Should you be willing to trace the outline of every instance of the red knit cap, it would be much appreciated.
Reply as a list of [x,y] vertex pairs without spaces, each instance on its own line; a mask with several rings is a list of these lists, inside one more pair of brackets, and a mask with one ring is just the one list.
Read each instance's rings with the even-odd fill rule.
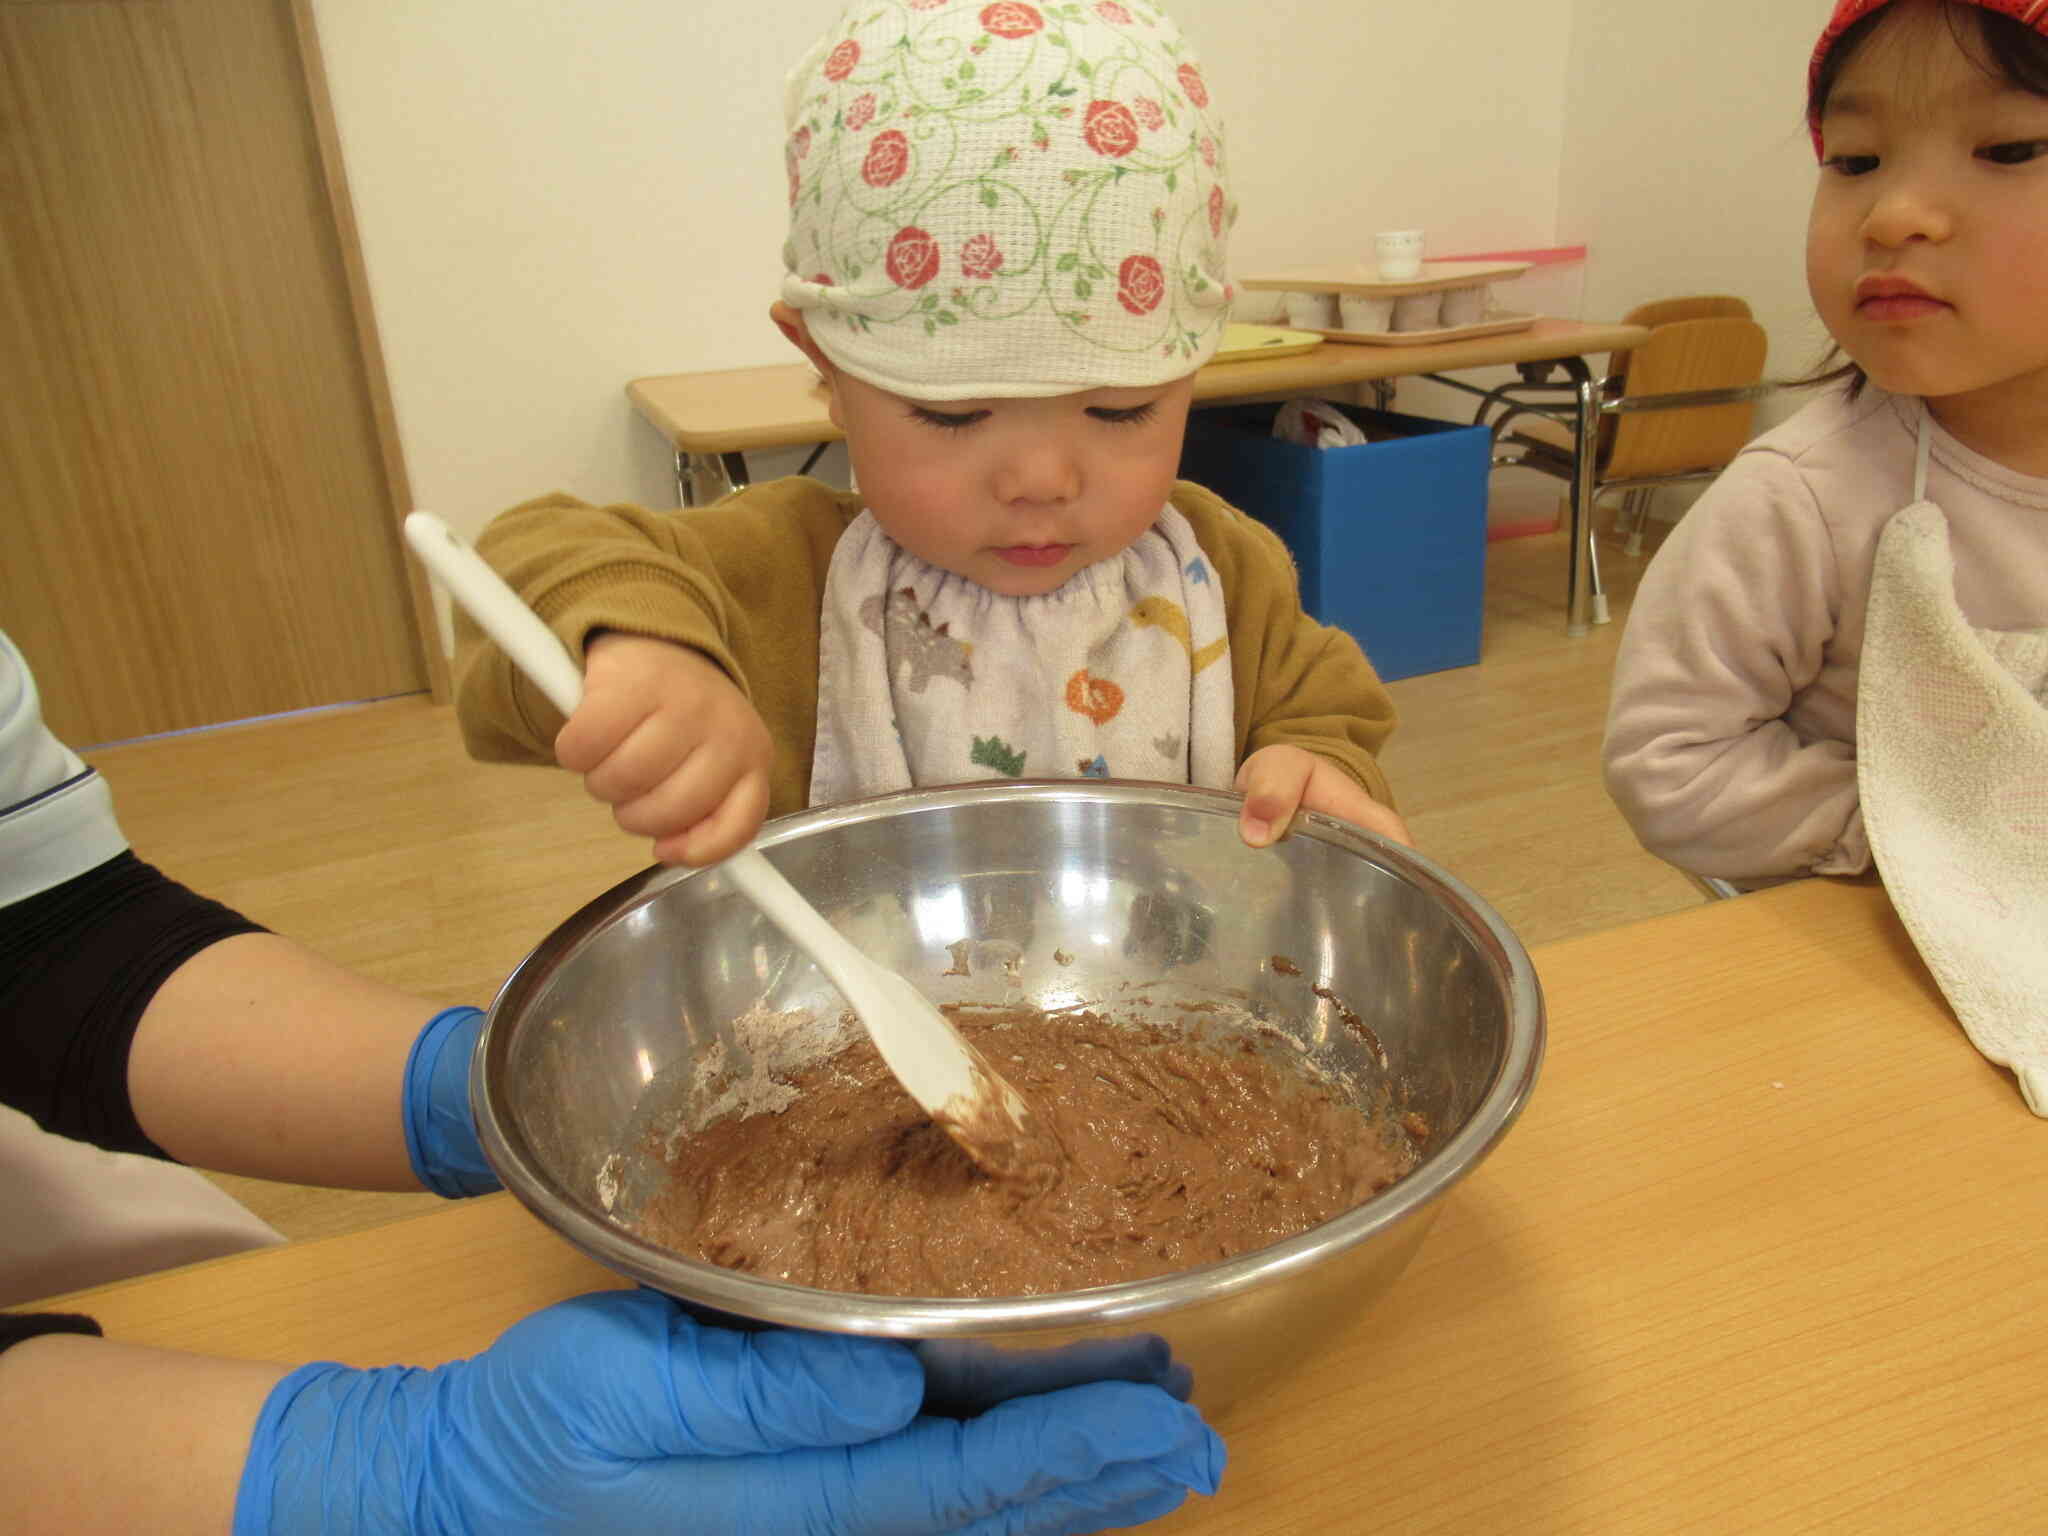
[[[1809,96],[1825,60],[1843,33],[1863,19],[1883,7],[1890,0],[1840,0],[1815,49],[1809,67]],[[2009,16],[2048,36],[2048,0],[1964,0],[1992,11]],[[1817,154],[1822,150],[1818,119],[1809,123]]]

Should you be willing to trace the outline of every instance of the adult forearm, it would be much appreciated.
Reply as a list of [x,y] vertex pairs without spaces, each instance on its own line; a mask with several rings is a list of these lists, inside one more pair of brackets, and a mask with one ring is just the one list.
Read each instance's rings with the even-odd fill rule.
[[419,1188],[408,1158],[402,1116],[403,1076],[409,1048],[437,1005],[345,970],[287,939],[249,933],[209,946],[173,973],[152,999],[138,1027],[129,1061],[128,1083],[137,1119],[155,1142],[181,1161],[229,1173],[350,1188],[399,1190]]
[[258,1413],[285,1366],[173,1353],[74,1335],[53,1335],[26,1340],[0,1355],[0,1488],[6,1489],[7,1528],[24,1536],[150,1533],[220,1536],[230,1528],[237,1489]]

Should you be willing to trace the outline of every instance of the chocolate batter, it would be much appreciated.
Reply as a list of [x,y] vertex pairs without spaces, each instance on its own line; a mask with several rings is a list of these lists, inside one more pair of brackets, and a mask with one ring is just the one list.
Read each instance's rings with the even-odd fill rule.
[[937,1297],[1043,1294],[1154,1276],[1232,1256],[1298,1233],[1355,1205],[1401,1176],[1416,1160],[1410,1140],[1383,1130],[1291,1056],[1244,1042],[1209,1044],[1147,1026],[1115,1025],[1087,1012],[1052,1016],[1026,1011],[955,1019],[966,1035],[1026,1098],[1065,1156],[1050,1187],[988,1179],[910,1100],[864,1037],[789,1081],[794,1093],[779,1111],[729,1117],[688,1136],[657,1128],[649,1144],[669,1175],[631,1225],[641,1236],[677,1251],[760,1276],[838,1291]]

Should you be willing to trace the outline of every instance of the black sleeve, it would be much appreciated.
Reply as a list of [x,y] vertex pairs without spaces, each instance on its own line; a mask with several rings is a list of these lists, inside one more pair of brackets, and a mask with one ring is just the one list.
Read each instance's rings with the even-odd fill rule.
[[89,1317],[76,1314],[54,1313],[18,1313],[0,1312],[0,1352],[29,1338],[50,1333],[64,1333],[102,1336],[100,1325]]
[[136,1028],[148,1003],[167,978],[201,949],[235,934],[264,931],[260,926],[170,880],[127,852],[82,875],[0,910],[0,1101],[25,1111],[45,1129],[114,1150],[166,1156],[143,1132],[133,1113],[126,1083],[129,1054]]

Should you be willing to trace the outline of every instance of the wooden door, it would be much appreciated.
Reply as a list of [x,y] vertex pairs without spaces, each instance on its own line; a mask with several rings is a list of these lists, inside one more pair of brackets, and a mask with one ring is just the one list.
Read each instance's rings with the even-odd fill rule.
[[441,674],[440,650],[420,644],[422,588],[401,557],[396,521],[407,497],[304,0],[0,0],[0,620],[36,669],[50,726],[75,746],[426,687]]

